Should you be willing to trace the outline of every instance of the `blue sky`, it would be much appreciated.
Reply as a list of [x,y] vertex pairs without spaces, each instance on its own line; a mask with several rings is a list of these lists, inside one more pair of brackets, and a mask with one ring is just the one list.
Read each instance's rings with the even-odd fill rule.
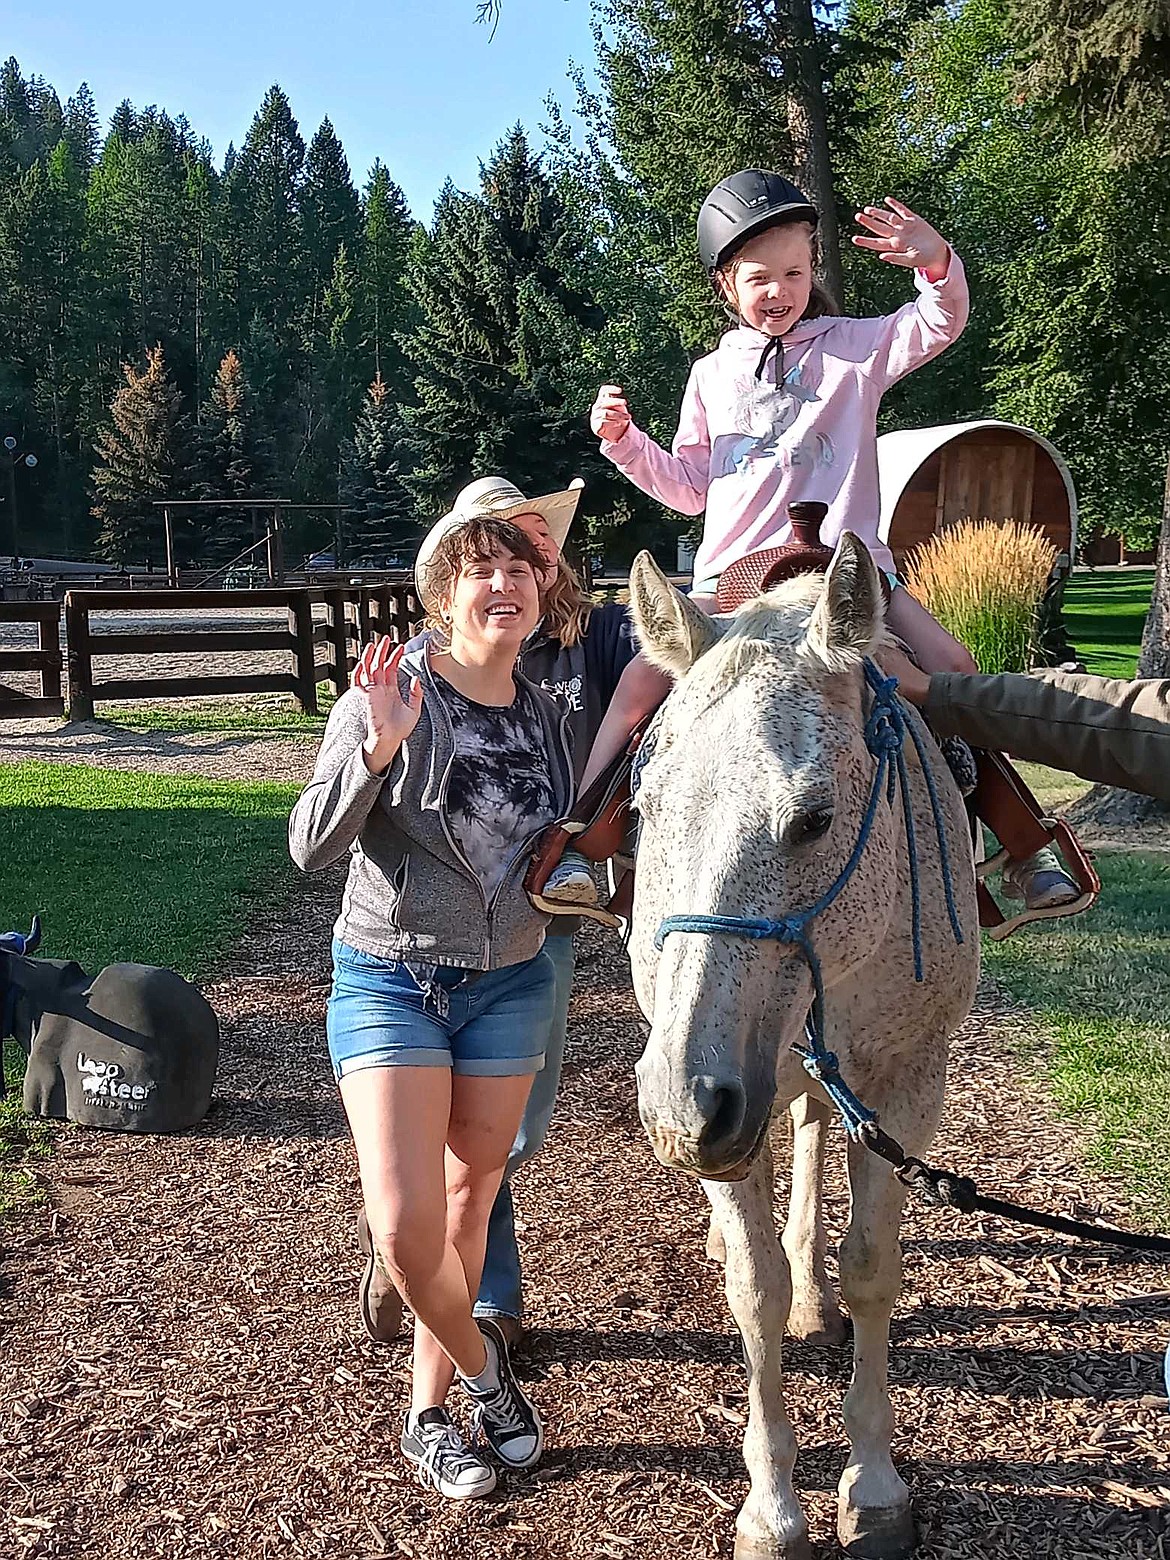
[[478,162],[517,119],[538,138],[545,96],[551,91],[568,107],[575,94],[565,75],[571,58],[591,70],[593,59],[588,0],[503,0],[503,15],[494,39],[475,20],[476,0],[265,0],[200,0],[173,8],[156,0],[37,0],[22,7],[7,6],[1,48],[18,59],[25,73],[43,75],[65,98],[87,80],[104,124],[119,101],[128,97],[138,108],[152,102],[174,114],[183,113],[221,156],[229,141],[240,143],[267,87],[278,81],[288,94],[306,141],[327,113],[341,137],[358,184],[379,155],[404,190],[416,216],[429,221],[434,198],[447,175],[463,188],[475,187]]

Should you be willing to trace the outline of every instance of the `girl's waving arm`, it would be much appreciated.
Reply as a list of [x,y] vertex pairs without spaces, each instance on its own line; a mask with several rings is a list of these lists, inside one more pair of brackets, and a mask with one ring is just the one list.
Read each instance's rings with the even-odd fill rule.
[[871,206],[858,213],[857,220],[867,232],[853,236],[853,245],[873,251],[883,262],[914,269],[918,298],[893,314],[871,322],[876,328],[873,363],[885,387],[940,353],[960,336],[968,318],[969,298],[963,265],[940,233],[909,208],[887,196],[885,209]]
[[700,514],[706,505],[711,450],[706,415],[697,387],[696,369],[692,369],[681,406],[679,427],[673,444],[673,453],[668,453],[633,423],[619,386],[603,386],[591,414],[591,425],[602,441],[601,450],[637,487],[681,514]]

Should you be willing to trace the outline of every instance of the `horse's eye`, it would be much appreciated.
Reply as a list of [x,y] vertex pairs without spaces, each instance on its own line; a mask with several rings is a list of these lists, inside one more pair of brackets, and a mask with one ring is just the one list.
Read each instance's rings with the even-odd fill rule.
[[788,842],[794,845],[810,844],[822,839],[831,828],[834,815],[832,807],[825,805],[808,808],[797,813],[786,832]]

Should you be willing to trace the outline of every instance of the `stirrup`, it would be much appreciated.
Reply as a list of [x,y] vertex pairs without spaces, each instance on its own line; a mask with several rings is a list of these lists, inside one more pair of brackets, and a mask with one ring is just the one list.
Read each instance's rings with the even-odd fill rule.
[[621,932],[628,917],[627,897],[615,894],[614,910],[601,906],[577,906],[545,899],[543,888],[568,845],[595,863],[607,861],[622,850],[630,825],[631,775],[633,761],[652,715],[637,723],[625,746],[576,802],[571,814],[546,828],[537,840],[522,884],[534,906],[552,915],[583,915]]
[[[980,925],[991,939],[1000,942],[1031,921],[1064,918],[1082,913],[1095,903],[1101,891],[1100,879],[1079,839],[1064,820],[1046,815],[1026,784],[1002,754],[979,750],[976,755],[979,778],[973,802],[973,814],[988,825],[1002,846],[994,856],[976,865],[977,891]],[[1030,910],[1026,906],[1015,914],[1005,915],[988,888],[986,879],[1009,861],[1025,859],[1044,847],[1055,848],[1067,873],[1080,891],[1077,898],[1061,905]]]

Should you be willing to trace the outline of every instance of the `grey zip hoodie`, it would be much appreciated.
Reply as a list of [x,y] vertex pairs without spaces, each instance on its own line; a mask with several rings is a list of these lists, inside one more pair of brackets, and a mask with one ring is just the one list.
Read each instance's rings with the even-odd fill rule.
[[[454,841],[445,808],[448,777],[455,750],[452,724],[443,696],[443,683],[430,669],[426,636],[403,659],[401,677],[404,692],[412,674],[422,679],[423,705],[418,725],[382,776],[369,773],[362,754],[366,725],[362,696],[350,688],[332,709],[313,774],[294,807],[289,824],[290,854],[302,871],[317,871],[350,854],[350,865],[335,937],[376,957],[487,970],[523,962],[540,951],[548,917],[532,908],[522,885],[530,841],[518,847],[490,902]],[[541,741],[549,760],[558,817],[564,815],[572,801],[572,769],[566,725],[553,700],[517,673],[516,678],[533,692],[542,723]]]

